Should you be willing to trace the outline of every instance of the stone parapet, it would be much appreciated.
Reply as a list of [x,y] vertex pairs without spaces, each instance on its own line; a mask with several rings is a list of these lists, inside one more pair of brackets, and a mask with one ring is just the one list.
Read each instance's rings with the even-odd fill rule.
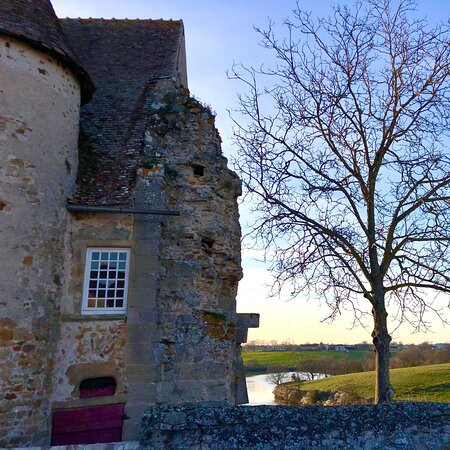
[[260,317],[259,314],[253,313],[238,313],[238,319],[236,333],[236,343],[239,344],[246,343],[248,335],[248,328],[259,328],[259,321]]
[[234,386],[235,404],[242,404],[249,403],[245,376],[245,371],[242,356],[241,357],[242,349],[241,344],[246,343],[248,335],[248,328],[255,328],[259,327],[259,314],[251,313],[239,313],[237,316],[237,321],[235,343],[236,343],[234,359]]
[[411,403],[404,402],[391,404],[333,407],[285,407],[281,406],[225,407],[221,404],[204,406],[152,407],[146,411],[143,421],[143,435],[142,448],[163,449],[169,448],[186,449],[324,449],[421,449],[444,449],[450,442],[450,404],[442,403]]

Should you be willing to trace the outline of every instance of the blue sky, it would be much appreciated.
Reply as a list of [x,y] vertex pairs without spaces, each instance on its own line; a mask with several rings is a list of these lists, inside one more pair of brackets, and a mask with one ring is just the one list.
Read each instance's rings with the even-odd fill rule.
[[[189,87],[193,95],[211,106],[217,113],[216,123],[223,140],[223,151],[226,157],[232,157],[234,150],[231,140],[232,126],[226,111],[236,106],[236,92],[243,88],[238,83],[227,79],[226,72],[234,62],[258,66],[271,56],[268,52],[258,46],[258,36],[252,27],[266,27],[269,16],[275,23],[276,28],[282,33],[282,20],[289,15],[295,4],[295,0],[208,0],[51,0],[59,17],[85,17],[159,19],[182,19],[185,25]],[[366,330],[360,327],[351,329],[351,314],[344,314],[332,324],[321,323],[321,319],[327,315],[328,310],[315,300],[307,301],[303,298],[290,301],[283,299],[268,299],[268,288],[264,285],[271,280],[265,266],[254,259],[255,252],[243,251],[244,278],[240,285],[238,299],[238,312],[260,312],[262,324],[258,330],[251,330],[249,339],[276,339],[280,341],[288,339],[297,342],[357,342],[370,339],[371,321]],[[406,342],[447,341],[448,330],[436,322],[433,327],[434,333],[422,334],[411,334],[412,330],[405,325],[394,333],[394,339]],[[445,0],[418,1],[419,11],[432,22],[446,20],[450,17],[450,0]],[[310,10],[315,15],[328,15],[331,7],[339,2],[331,0],[299,1],[302,9]],[[241,207],[242,225],[245,231],[248,215],[245,207]]]

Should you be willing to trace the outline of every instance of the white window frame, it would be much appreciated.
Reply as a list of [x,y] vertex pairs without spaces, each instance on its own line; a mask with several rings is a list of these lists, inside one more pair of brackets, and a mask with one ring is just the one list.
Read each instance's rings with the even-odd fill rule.
[[[96,247],[87,247],[86,252],[84,279],[82,303],[82,315],[90,315],[94,314],[97,315],[101,314],[105,315],[118,314],[125,314],[127,310],[128,284],[129,277],[130,255],[131,253],[129,248]],[[127,257],[126,257],[124,286],[123,307],[107,307],[106,303],[107,298],[105,294],[105,307],[88,307],[89,289],[89,282],[91,281],[90,274],[92,267],[92,257],[94,252],[108,252],[106,253],[119,252],[126,253]],[[117,285],[113,290],[117,291]],[[97,277],[98,282],[102,280]],[[107,277],[106,282],[110,281]]]

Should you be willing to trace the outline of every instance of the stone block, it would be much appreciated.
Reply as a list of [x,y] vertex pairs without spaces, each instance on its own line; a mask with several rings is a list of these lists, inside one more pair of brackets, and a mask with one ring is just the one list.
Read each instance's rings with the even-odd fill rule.
[[210,382],[207,383],[207,401],[225,401],[227,400],[234,401],[234,396],[230,389],[230,383],[222,380]]
[[159,279],[159,271],[152,271],[144,267],[138,267],[134,266],[130,274],[130,288],[145,288],[150,289],[154,292],[156,292],[158,279]]
[[[128,291],[128,308],[137,308],[144,307],[148,308],[151,307],[156,308],[156,288],[145,288],[131,287]],[[134,285],[136,283],[131,283]],[[155,286],[155,284],[151,283],[152,284]]]
[[123,423],[123,427],[122,438],[123,441],[136,440],[141,438],[141,423],[143,415],[146,409],[154,402],[146,401],[129,401],[125,404],[124,411],[125,419]]
[[153,364],[141,364],[128,364],[125,366],[124,373],[125,379],[128,383],[128,379],[131,382],[140,382],[144,381],[149,382],[156,382],[160,380],[160,367]]
[[146,324],[137,324],[132,322],[127,324],[125,338],[127,347],[132,344],[136,342],[151,342],[156,339],[157,335],[158,335],[155,324],[148,323]]
[[[122,437],[122,441],[132,441],[141,438],[142,434],[141,425],[141,420],[134,420],[128,419],[123,422]],[[105,446],[105,450],[116,450],[116,445],[119,450],[128,449],[128,447],[123,447],[118,444],[112,444],[115,446],[111,448],[111,443],[110,446]],[[142,450],[143,447],[138,443],[136,443],[136,447],[129,447],[133,450],[138,449]],[[99,448],[95,443],[95,449],[98,450]]]
[[127,343],[125,349],[125,364],[152,364],[154,357],[153,353],[154,351],[153,347],[150,342],[144,341],[139,342]]
[[154,397],[154,389],[152,384],[148,381],[140,381],[138,382],[134,380],[127,384],[127,402],[134,402],[145,403],[149,404]]
[[193,403],[206,401],[207,397],[206,386],[204,382],[197,380],[191,380],[187,381],[163,381],[155,384],[157,402],[160,403],[174,404],[182,402],[185,403]]
[[140,324],[146,324],[150,323],[152,324],[156,324],[158,319],[158,314],[157,310],[153,307],[149,306],[150,307],[139,307],[129,306],[127,314],[127,323]]
[[158,236],[154,239],[150,239],[140,240],[142,239],[137,240],[133,248],[133,253],[137,256],[150,257],[156,261],[158,260],[158,256],[160,253],[160,249],[161,241]]
[[135,240],[156,240],[160,238],[160,220],[157,216],[153,216],[135,215],[134,221],[133,238]]

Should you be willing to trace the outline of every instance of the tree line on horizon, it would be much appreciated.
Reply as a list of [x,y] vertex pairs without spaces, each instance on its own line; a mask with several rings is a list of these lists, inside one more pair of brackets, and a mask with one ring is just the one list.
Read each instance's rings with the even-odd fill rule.
[[[335,358],[331,356],[322,356],[318,358],[299,360],[295,367],[288,367],[285,365],[274,365],[266,368],[272,372],[269,376],[271,381],[275,384],[281,384],[289,380],[288,372],[297,372],[296,376],[296,380],[313,380],[317,378],[319,374],[328,376],[371,371],[375,370],[375,356],[369,354],[358,360],[347,358]],[[414,367],[428,365],[450,363],[450,346],[439,350],[420,346],[412,345],[407,348],[393,354],[390,359],[390,368],[399,368]],[[259,362],[255,359],[247,361],[246,368],[252,370],[256,370],[261,367]]]

